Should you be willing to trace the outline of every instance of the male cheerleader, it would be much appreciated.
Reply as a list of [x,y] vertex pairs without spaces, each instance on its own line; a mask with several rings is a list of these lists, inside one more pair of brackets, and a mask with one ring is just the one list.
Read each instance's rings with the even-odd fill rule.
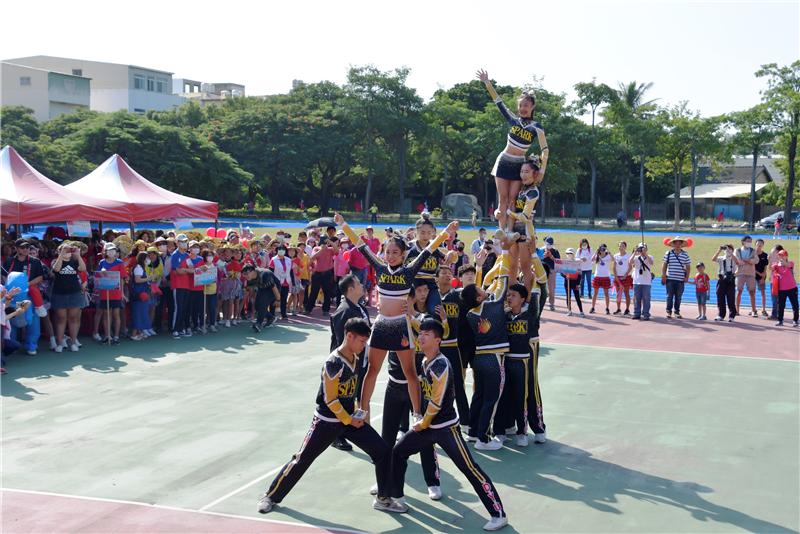
[[408,510],[407,506],[388,497],[391,455],[390,448],[377,432],[366,421],[366,414],[356,410],[356,394],[359,388],[358,355],[364,351],[371,330],[365,319],[351,318],[345,324],[345,338],[343,343],[332,352],[322,369],[321,383],[316,401],[317,407],[309,430],[299,450],[280,471],[258,503],[258,512],[266,514],[287,495],[318,456],[333,443],[337,437],[343,436],[367,453],[374,464],[379,493],[372,506],[377,510],[402,513]]

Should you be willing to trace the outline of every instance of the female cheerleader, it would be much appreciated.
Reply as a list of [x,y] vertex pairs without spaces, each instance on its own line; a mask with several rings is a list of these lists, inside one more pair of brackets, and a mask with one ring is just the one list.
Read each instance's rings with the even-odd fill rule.
[[395,351],[400,359],[403,371],[408,381],[409,395],[415,415],[419,415],[421,407],[421,394],[414,361],[414,338],[406,311],[407,307],[407,297],[417,274],[431,254],[451,235],[455,234],[458,228],[458,221],[452,221],[443,232],[430,242],[410,264],[403,266],[406,244],[401,238],[396,236],[387,240],[385,252],[385,262],[376,257],[366,243],[353,231],[340,214],[336,213],[334,219],[354,245],[359,242],[358,248],[376,271],[379,298],[378,303],[380,311],[373,325],[368,354],[369,364],[361,395],[361,408],[369,413],[369,404],[378,374],[388,351]]
[[541,150],[541,158],[540,171],[543,176],[545,171],[549,154],[544,132],[540,124],[533,121],[533,115],[535,108],[535,99],[532,94],[525,92],[518,99],[518,116],[511,113],[495,90],[486,71],[481,69],[477,73],[478,79],[484,83],[489,94],[510,126],[507,138],[507,144],[503,152],[498,155],[492,173],[495,178],[496,186],[498,193],[498,208],[495,213],[501,228],[506,228],[506,212],[512,207],[511,203],[520,191],[520,171],[527,152],[536,136]]

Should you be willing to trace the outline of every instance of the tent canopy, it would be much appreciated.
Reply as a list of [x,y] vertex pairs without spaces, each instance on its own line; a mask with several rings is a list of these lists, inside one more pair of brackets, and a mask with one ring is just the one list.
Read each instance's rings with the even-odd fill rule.
[[106,199],[100,200],[71,191],[41,174],[26,161],[10,145],[0,149],[0,221],[5,224],[25,224],[83,220],[128,221],[123,203]]
[[213,220],[218,217],[218,203],[197,199],[177,194],[156,185],[144,178],[128,165],[121,156],[114,154],[88,175],[66,186],[68,190],[96,198],[97,200],[112,198],[120,201],[125,205],[128,216],[126,220],[135,222],[160,219],[195,218]]
[[[695,199],[728,199],[738,197],[749,196],[750,192],[750,184],[731,183],[708,183],[699,185],[695,187]],[[691,187],[685,187],[680,190],[680,199],[691,199]],[[758,192],[769,184],[766,183],[757,183],[754,190]],[[667,197],[667,199],[674,199],[674,193]]]

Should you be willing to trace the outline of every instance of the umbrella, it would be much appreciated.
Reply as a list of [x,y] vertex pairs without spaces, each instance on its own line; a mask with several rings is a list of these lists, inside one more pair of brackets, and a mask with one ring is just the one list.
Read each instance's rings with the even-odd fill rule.
[[318,228],[336,227],[337,226],[332,217],[322,217],[311,221],[306,225],[305,229]]

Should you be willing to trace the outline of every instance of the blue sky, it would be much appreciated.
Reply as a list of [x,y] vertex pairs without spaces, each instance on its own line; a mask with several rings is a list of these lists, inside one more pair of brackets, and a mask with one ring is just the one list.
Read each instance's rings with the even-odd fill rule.
[[4,7],[4,20],[32,21],[4,25],[0,54],[4,58],[42,54],[135,64],[174,72],[176,77],[246,84],[247,94],[269,94],[289,91],[293,79],[344,81],[348,66],[372,63],[383,69],[406,66],[413,70],[408,82],[426,99],[437,89],[470,79],[477,67],[485,67],[498,82],[519,85],[540,76],[548,89],[571,94],[574,83],[593,79],[615,86],[620,81],[655,82],[651,95],[667,105],[688,99],[690,107],[707,116],[756,105],[763,82],[752,75],[759,65],[770,62],[786,64],[800,58],[800,2],[634,1],[530,1],[498,4],[494,2],[409,0],[403,2],[378,0],[279,2],[176,2],[144,0],[112,2],[91,0],[76,2],[48,1],[8,2]]

